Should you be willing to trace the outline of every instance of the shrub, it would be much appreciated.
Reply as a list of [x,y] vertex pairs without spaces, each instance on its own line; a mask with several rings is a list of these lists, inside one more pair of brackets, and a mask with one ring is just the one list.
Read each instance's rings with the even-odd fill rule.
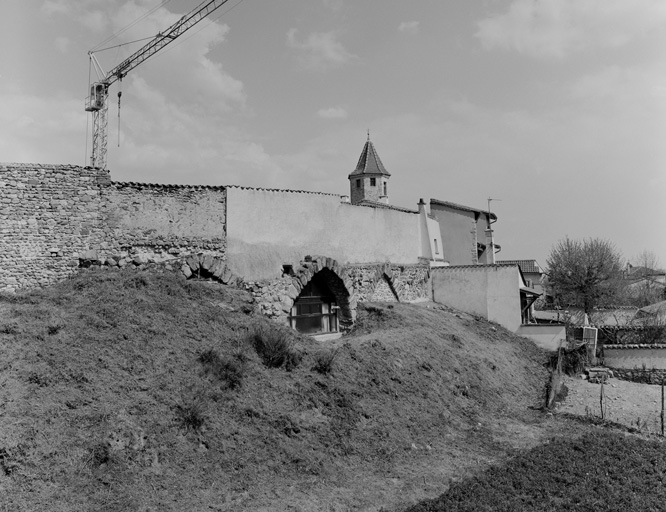
[[195,399],[190,402],[176,405],[175,409],[177,420],[181,427],[189,431],[191,430],[197,432],[202,427],[205,422],[205,405],[202,399]]
[[246,360],[245,355],[241,352],[236,353],[232,358],[222,358],[215,349],[210,349],[200,354],[199,359],[207,373],[211,374],[216,378],[224,382],[229,389],[235,389],[241,386],[245,371],[245,364]]
[[299,353],[294,350],[292,340],[293,333],[284,329],[263,324],[259,324],[252,329],[248,334],[248,340],[262,360],[263,364],[270,368],[278,368],[284,365],[288,371],[296,367],[300,362],[301,357]]
[[96,444],[89,449],[89,456],[88,461],[91,465],[96,467],[109,462],[110,458],[110,453],[108,443],[101,442]]
[[561,358],[560,365],[561,372],[567,375],[577,375],[583,372],[585,367],[590,364],[589,363],[586,344],[577,348],[569,350],[565,349],[561,349],[557,353],[552,355],[550,361],[551,368],[557,368],[558,364],[558,357]]
[[332,350],[321,351],[315,354],[315,364],[311,369],[321,374],[328,374],[332,372],[333,364],[338,353],[338,349]]
[[65,324],[60,322],[51,322],[47,327],[47,331],[49,335],[55,335],[61,330],[65,327]]
[[10,323],[1,324],[0,327],[0,333],[3,334],[7,334],[14,335],[19,333],[19,329],[18,325],[14,322],[10,322]]

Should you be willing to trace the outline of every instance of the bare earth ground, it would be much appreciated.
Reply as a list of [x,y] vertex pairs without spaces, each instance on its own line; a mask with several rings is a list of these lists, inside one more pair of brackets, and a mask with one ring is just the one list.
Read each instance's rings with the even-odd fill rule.
[[[657,385],[652,385],[630,382],[612,378],[603,386],[604,397],[605,419],[630,427],[636,428],[645,433],[660,433],[661,387]],[[558,411],[581,416],[601,417],[600,392],[601,385],[592,383],[579,378],[567,378],[565,383],[569,390],[565,402],[558,406]]]

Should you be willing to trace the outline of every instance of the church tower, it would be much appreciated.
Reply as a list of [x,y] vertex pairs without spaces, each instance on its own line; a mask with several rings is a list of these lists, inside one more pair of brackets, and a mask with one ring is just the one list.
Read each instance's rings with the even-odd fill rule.
[[350,181],[350,194],[351,204],[355,205],[365,201],[380,202],[388,205],[388,181],[391,175],[386,170],[377,153],[368,133],[368,138],[363,149],[356,168],[348,177]]

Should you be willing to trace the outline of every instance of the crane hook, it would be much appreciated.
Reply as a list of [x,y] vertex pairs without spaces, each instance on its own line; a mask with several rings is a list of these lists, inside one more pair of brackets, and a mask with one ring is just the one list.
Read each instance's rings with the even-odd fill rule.
[[120,146],[120,119],[121,103],[122,89],[121,91],[122,81],[122,77],[120,77],[119,84],[119,89],[117,94],[118,98],[118,142],[117,144],[119,148]]

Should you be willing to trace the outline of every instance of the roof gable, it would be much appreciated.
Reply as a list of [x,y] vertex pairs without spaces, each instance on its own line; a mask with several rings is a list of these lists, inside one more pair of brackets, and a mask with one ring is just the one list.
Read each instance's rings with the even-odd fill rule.
[[542,269],[536,260],[532,259],[533,260],[501,260],[496,263],[511,264],[517,264],[521,269],[523,273],[535,273],[544,274]]

